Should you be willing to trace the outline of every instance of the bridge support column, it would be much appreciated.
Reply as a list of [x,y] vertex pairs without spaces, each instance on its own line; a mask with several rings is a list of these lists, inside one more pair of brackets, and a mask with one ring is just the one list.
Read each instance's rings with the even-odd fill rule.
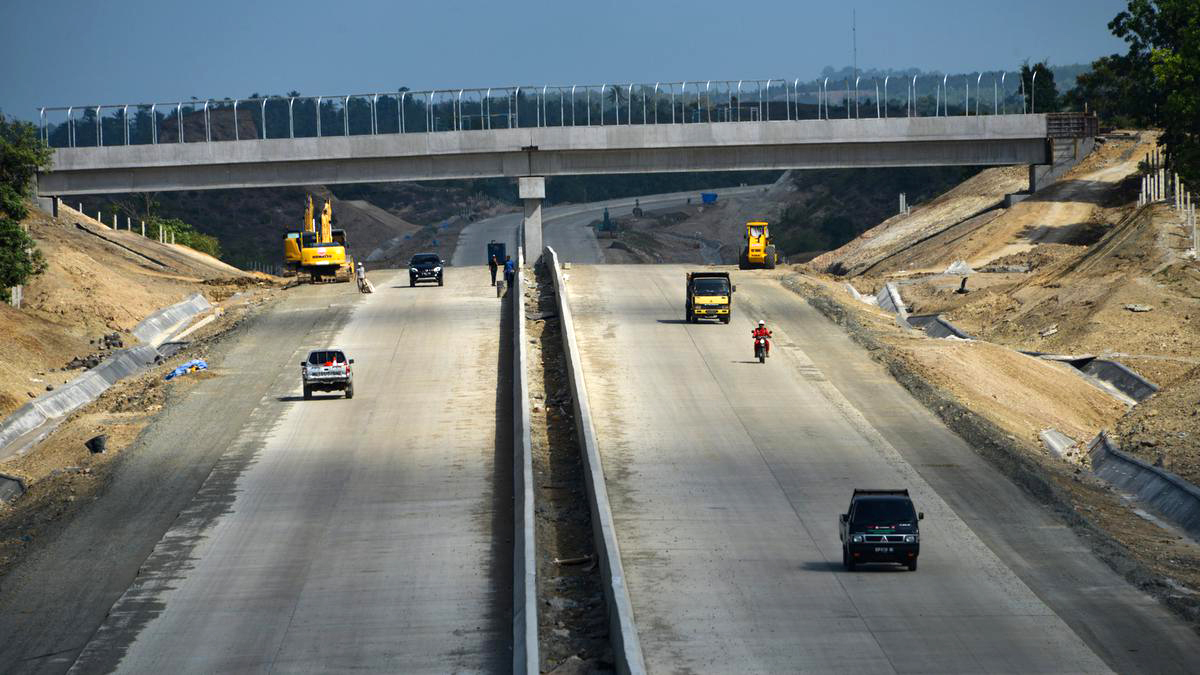
[[536,263],[542,252],[542,203],[545,197],[545,177],[519,177],[519,197],[523,200],[524,208],[521,243],[524,249],[525,261],[531,265]]

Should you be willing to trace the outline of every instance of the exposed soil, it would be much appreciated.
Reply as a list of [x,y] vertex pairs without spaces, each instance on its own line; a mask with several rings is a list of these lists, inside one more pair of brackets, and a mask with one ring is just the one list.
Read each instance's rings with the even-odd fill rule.
[[162,244],[137,232],[114,230],[64,205],[57,220],[34,208],[25,223],[48,262],[48,270],[25,287],[22,308],[0,306],[0,339],[6,346],[6,357],[0,361],[0,416],[4,416],[29,400],[76,377],[80,371],[63,369],[73,358],[102,357],[117,345],[101,338],[114,333],[125,347],[138,343],[129,331],[149,314],[199,292],[216,302],[240,290],[277,283],[264,275],[250,275],[209,256],[180,245]]
[[552,282],[544,266],[538,265],[535,283],[526,288],[527,371],[531,411],[531,438],[535,496],[535,535],[537,555],[538,621],[541,672],[561,673],[613,672],[614,668],[600,569],[595,550],[590,509],[584,481],[584,466],[577,440],[572,398],[567,378],[560,325]]
[[1196,485],[1200,485],[1200,366],[1185,374],[1175,383],[1136,407],[1118,423],[1115,435],[1122,449],[1178,475]]
[[1028,175],[1023,167],[1004,167],[985,170],[956,187],[926,204],[913,207],[909,213],[893,216],[841,248],[813,259],[808,266],[809,270],[840,274],[859,275],[882,264],[888,269],[907,269],[912,263],[906,253],[918,242],[930,240],[930,247],[937,247],[930,238],[957,223],[963,223],[963,227],[971,228],[976,225],[970,221],[985,211],[998,207],[1004,195],[1027,188]]
[[[1200,360],[1200,265],[1187,255],[1191,240],[1170,204],[1136,207],[1139,162],[1158,137],[1151,131],[1105,142],[1060,181],[1009,210],[997,209],[964,223],[953,224],[925,242],[899,236],[887,244],[888,256],[851,281],[860,292],[875,292],[885,281],[896,281],[910,313],[941,314],[970,335],[1013,349],[1057,354],[1090,355],[1117,360],[1160,387],[1159,393],[1121,415],[1090,397],[1051,394],[1031,409],[1020,411],[1010,403],[995,409],[996,422],[1029,443],[1032,427],[1050,425],[1081,441],[1103,428],[1111,432],[1123,449],[1169,468],[1194,483],[1200,482],[1200,417],[1195,414],[1199,392],[1195,383]],[[972,372],[977,361],[990,378],[1003,378],[1005,370],[987,360],[996,350],[981,348],[969,359],[948,358],[946,346],[917,349],[903,358],[919,360],[931,379],[971,404],[980,404],[983,384],[967,381],[957,385],[958,372]],[[858,260],[870,237],[829,255],[830,260]],[[942,274],[953,261],[962,260],[979,271],[967,274]],[[1014,398],[1027,374],[995,393],[1000,400]],[[1077,407],[1066,419],[1053,412]],[[965,277],[969,293],[956,293]],[[961,194],[971,181],[951,192]]]

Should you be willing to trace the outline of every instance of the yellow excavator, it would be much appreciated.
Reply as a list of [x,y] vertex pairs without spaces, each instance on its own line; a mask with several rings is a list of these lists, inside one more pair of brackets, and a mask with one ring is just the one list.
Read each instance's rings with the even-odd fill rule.
[[302,236],[304,232],[315,232],[313,221],[313,203],[310,195],[307,200],[307,204],[302,229],[285,231],[283,256],[284,260],[283,276],[296,276],[300,267],[302,258],[301,252]]
[[332,206],[327,199],[321,212],[320,227],[316,227],[311,196],[308,196],[304,229],[298,233],[288,232],[285,241],[285,263],[290,264],[292,258],[298,253],[297,274],[308,274],[310,283],[318,283],[331,279],[338,282],[349,282],[354,276],[354,260],[347,250],[347,240],[345,230],[332,228]]
[[774,269],[779,261],[779,256],[769,234],[768,223],[764,221],[751,221],[746,223],[746,243],[739,258],[739,269],[759,268]]

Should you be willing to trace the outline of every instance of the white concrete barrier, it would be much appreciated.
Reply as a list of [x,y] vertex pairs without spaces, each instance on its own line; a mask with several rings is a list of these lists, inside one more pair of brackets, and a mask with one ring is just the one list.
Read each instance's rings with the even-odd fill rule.
[[585,468],[585,482],[590,502],[594,541],[600,562],[605,599],[607,603],[611,643],[618,673],[645,674],[645,666],[633,614],[632,605],[625,580],[602,464],[597,445],[578,348],[575,340],[572,315],[557,255],[553,248],[546,246],[542,261],[550,266],[558,308],[578,439]]
[[537,613],[537,564],[535,551],[534,488],[531,445],[530,408],[528,393],[526,327],[520,252],[518,251],[517,273],[509,292],[509,297],[512,326],[513,392],[514,506],[513,671],[518,674],[535,675],[539,672],[539,653]]

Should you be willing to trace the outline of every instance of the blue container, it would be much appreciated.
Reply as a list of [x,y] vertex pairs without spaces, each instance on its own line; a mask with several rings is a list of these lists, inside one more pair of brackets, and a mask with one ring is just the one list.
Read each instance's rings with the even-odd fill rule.
[[711,204],[716,202],[718,197],[717,193],[706,192],[701,194],[702,204]]

